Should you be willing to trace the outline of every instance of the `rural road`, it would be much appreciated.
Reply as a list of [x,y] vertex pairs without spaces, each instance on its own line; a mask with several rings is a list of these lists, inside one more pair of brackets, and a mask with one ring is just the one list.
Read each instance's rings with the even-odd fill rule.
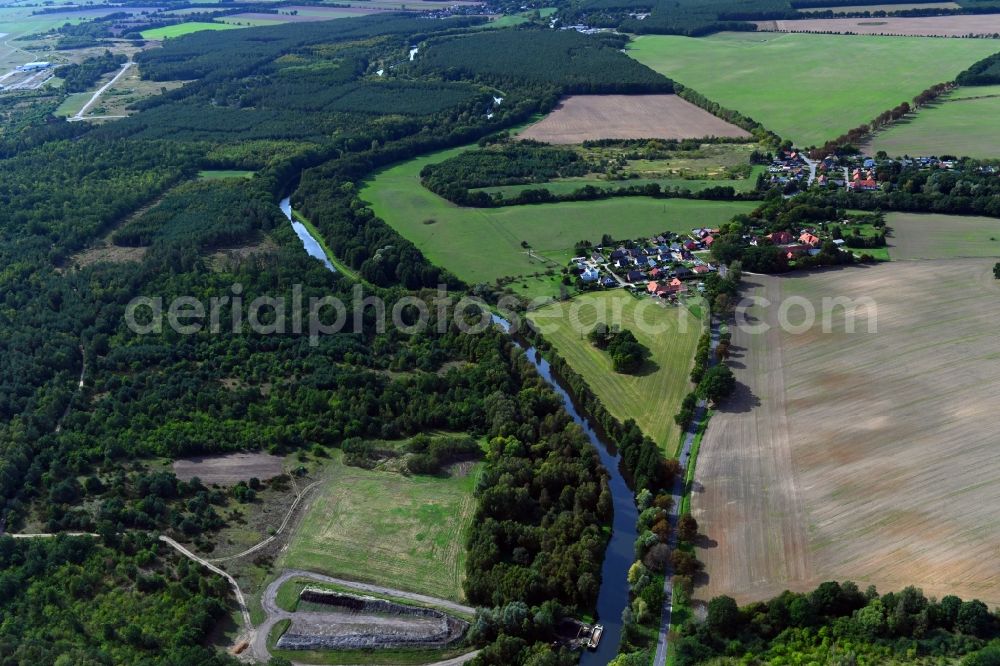
[[263,548],[278,538],[289,523],[301,501],[308,492],[324,481],[321,479],[310,484],[303,489],[296,497],[282,522],[273,535],[255,545],[240,553],[220,558],[214,558],[208,561],[219,563],[243,557],[253,553]]
[[249,633],[249,640],[253,641],[255,638],[253,625],[247,605],[243,594],[234,578],[228,573],[204,559],[199,557],[171,538],[161,534],[158,539],[166,543],[185,556],[227,579],[233,589],[238,604],[242,615],[245,630]]
[[818,162],[810,159],[804,155],[800,155],[802,159],[806,164],[809,168],[810,172],[807,183],[807,186],[811,186],[816,178],[816,174]]
[[[356,582],[300,570],[286,570],[268,585],[261,598],[261,602],[266,618],[253,634],[251,640],[251,651],[254,658],[261,662],[265,662],[271,657],[267,647],[267,639],[275,624],[283,619],[291,619],[295,614],[279,608],[276,603],[277,591],[286,581],[296,578],[304,578],[323,583],[330,583],[363,592],[385,595],[418,602],[461,614],[473,614],[475,609],[460,604],[423,595],[370,584]],[[434,666],[449,666],[463,664],[472,659],[476,653],[474,652],[433,665]]]
[[96,91],[87,103],[76,114],[67,120],[71,122],[84,120],[84,116],[89,109],[99,98],[104,92],[118,81],[128,70],[134,63],[130,60],[122,65],[121,70],[107,83]]
[[[679,459],[684,474],[675,479],[672,495],[673,504],[669,517],[669,521],[672,527],[668,543],[672,552],[677,547],[677,526],[680,515],[681,502],[685,492],[685,478],[688,467],[694,442],[701,422],[705,415],[707,404],[707,400],[699,400],[695,413],[685,435]],[[657,646],[653,663],[654,666],[665,666],[673,608],[672,587],[671,579],[672,575],[671,565],[668,564],[665,574],[663,604]],[[709,358],[709,364],[713,366],[715,361],[714,354],[718,344],[719,332],[718,325],[713,321],[711,328],[711,340]]]

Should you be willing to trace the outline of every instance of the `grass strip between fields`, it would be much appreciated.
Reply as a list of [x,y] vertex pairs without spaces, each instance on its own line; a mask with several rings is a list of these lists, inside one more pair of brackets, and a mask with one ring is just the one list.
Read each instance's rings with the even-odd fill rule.
[[[693,442],[688,466],[685,470],[684,488],[679,509],[679,516],[690,511],[691,495],[698,454],[703,437],[713,413],[713,410],[707,410],[698,428]],[[674,601],[669,632],[674,635],[678,632],[681,624],[689,616],[690,610],[688,604],[679,604]],[[675,642],[671,641],[667,644],[666,666],[672,666],[676,663],[675,650]],[[693,552],[693,547],[688,544],[679,547],[683,550]]]

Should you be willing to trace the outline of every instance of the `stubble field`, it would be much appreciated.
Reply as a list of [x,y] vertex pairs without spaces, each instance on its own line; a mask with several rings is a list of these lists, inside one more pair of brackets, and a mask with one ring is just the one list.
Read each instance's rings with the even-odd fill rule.
[[[806,590],[825,580],[851,580],[888,591],[912,584],[935,596],[977,597],[991,605],[1000,602],[1000,572],[995,545],[1000,541],[1000,463],[994,415],[1000,410],[1000,338],[994,332],[1000,309],[1000,283],[992,276],[993,259],[897,263],[795,277],[748,277],[751,293],[769,298],[776,306],[751,312],[758,322],[774,324],[781,297],[798,296],[816,304],[824,296],[872,297],[877,305],[877,333],[870,335],[861,313],[855,334],[845,333],[842,308],[832,319],[832,334],[822,334],[818,323],[799,336],[774,329],[760,336],[736,330],[734,371],[741,385],[736,397],[715,415],[702,442],[692,507],[704,533],[698,555],[707,565],[707,583],[696,592],[699,600],[726,593],[743,602],[770,597],[785,589]],[[790,320],[800,324],[803,311],[796,307]]]
[[605,139],[629,139],[650,138],[677,139],[715,137],[745,138],[750,136],[748,132],[719,118],[675,95],[574,95],[564,99],[545,118],[522,131],[519,137],[557,144],[577,144],[588,140]]
[[838,18],[822,19],[800,19],[756,22],[759,29],[793,32],[821,32],[852,33],[858,35],[884,35],[962,37],[969,35],[990,35],[1000,32],[1000,14],[985,14],[981,15],[968,15],[921,17]]

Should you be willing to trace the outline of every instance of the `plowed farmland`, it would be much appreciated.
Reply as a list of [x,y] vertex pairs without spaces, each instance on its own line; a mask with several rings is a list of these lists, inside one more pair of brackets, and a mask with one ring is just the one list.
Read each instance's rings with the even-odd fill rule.
[[557,144],[577,144],[588,140],[648,138],[679,139],[713,137],[745,138],[750,136],[748,132],[719,118],[675,95],[579,95],[567,97],[547,116],[522,132],[520,137]]
[[[780,299],[795,296],[817,305],[823,297],[870,297],[877,306],[877,331],[870,334],[865,314],[859,309],[854,333],[846,333],[843,307],[830,318],[830,333],[823,333],[822,317],[800,335],[773,328],[765,334],[734,331],[734,371],[740,383],[737,395],[714,416],[702,443],[692,507],[704,533],[699,554],[707,568],[707,579],[696,595],[703,600],[725,592],[744,602],[769,597],[785,589],[806,590],[825,580],[851,580],[887,591],[913,584],[938,597],[948,593],[1000,604],[1000,565],[996,551],[1000,538],[1000,457],[995,415],[1000,412],[1000,340],[995,329],[1000,310],[1000,282],[991,274],[995,259],[906,262],[795,277],[748,277],[750,293],[768,298],[774,306],[752,309],[750,323],[777,325]],[[791,308],[791,324],[802,323],[802,307]]]

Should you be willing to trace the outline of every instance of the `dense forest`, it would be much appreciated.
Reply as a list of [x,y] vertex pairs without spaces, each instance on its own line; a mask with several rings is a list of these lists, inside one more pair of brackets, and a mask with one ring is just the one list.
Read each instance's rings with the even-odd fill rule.
[[[144,76],[205,76],[150,103],[135,117],[98,128],[46,121],[3,144],[0,226],[3,294],[0,453],[0,519],[5,529],[88,530],[104,535],[102,550],[139,539],[138,531],[164,532],[211,551],[214,532],[226,524],[229,493],[125,463],[156,457],[262,448],[278,454],[327,446],[363,453],[357,442],[406,438],[431,430],[467,433],[474,438],[413,446],[411,473],[434,473],[453,456],[473,454],[468,443],[491,437],[486,473],[477,493],[481,519],[471,540],[469,594],[490,605],[561,600],[569,612],[586,612],[594,603],[611,504],[596,455],[531,367],[497,331],[469,336],[447,327],[413,335],[379,327],[375,311],[367,308],[344,334],[313,337],[304,327],[281,335],[253,334],[238,313],[260,296],[315,299],[336,294],[350,304],[352,285],[305,255],[274,202],[302,178],[294,199],[336,251],[390,307],[410,289],[456,283],[357,201],[356,184],[378,167],[429,150],[472,141],[529,117],[544,104],[530,84],[513,87],[492,122],[483,111],[492,95],[475,82],[373,76],[433,29],[445,32],[474,21],[435,21],[380,16],[333,26],[255,31],[259,49],[239,37],[177,39],[139,59]],[[125,577],[107,575],[86,558],[75,562],[95,590],[104,588],[132,627],[121,642],[147,654],[115,653],[108,663],[213,663],[196,652],[224,597],[220,578],[164,564],[142,553],[134,589]],[[126,304],[139,294],[169,301],[176,296],[225,296],[218,323],[182,335],[166,326],[139,334],[126,325]],[[214,600],[205,612],[177,603],[170,607],[185,619],[144,630],[170,598],[183,599],[182,584]],[[89,263],[81,252],[102,238],[116,247],[140,250],[127,261]],[[88,626],[92,616],[77,609],[96,650],[116,650],[117,633]],[[203,168],[242,168],[258,171],[253,179],[194,180]],[[283,320],[277,309],[256,310],[257,323],[278,333]],[[41,587],[67,577],[55,568],[31,571]],[[39,635],[58,630],[57,619],[36,618]],[[78,663],[69,645],[57,642],[52,649]],[[533,641],[524,643],[525,655],[551,649]],[[531,480],[527,487],[510,485],[511,475]],[[241,486],[238,501],[252,500],[249,487]],[[554,101],[560,88],[545,86]]]
[[982,86],[987,85],[1000,84],[1000,52],[975,63],[956,77],[956,84],[968,86]]
[[416,59],[411,69],[419,73],[437,72],[449,80],[472,77],[504,90],[512,83],[549,85],[565,94],[626,93],[668,93],[673,91],[672,82],[654,71],[621,53],[627,40],[624,35],[585,35],[572,31],[556,31],[526,28],[515,30],[496,31],[480,35],[429,39],[427,52]]
[[89,537],[19,540],[0,535],[0,661],[5,664],[150,664],[155,663],[221,666],[239,663],[219,651],[201,645],[216,623],[227,611],[223,600],[227,591],[222,578],[204,578],[194,565],[148,536],[136,532],[106,544]]
[[987,666],[998,663],[1000,646],[989,647],[988,641],[1000,635],[1000,620],[979,600],[966,601],[950,595],[937,600],[926,598],[921,590],[911,587],[896,592],[879,595],[873,586],[862,592],[854,583],[825,582],[808,594],[786,592],[771,600],[739,608],[733,599],[725,596],[713,598],[708,604],[705,622],[688,622],[683,626],[676,654],[678,666],[700,664],[719,657],[729,658],[721,663],[764,664],[793,658],[805,663],[944,663],[969,654],[961,663],[968,666]]

